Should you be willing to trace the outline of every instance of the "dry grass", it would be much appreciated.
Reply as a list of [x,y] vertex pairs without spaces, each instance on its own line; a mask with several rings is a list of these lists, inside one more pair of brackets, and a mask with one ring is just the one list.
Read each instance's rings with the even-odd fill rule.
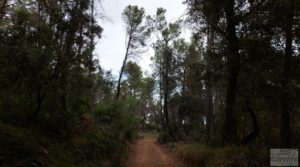
[[214,148],[199,144],[173,144],[172,150],[179,158],[183,159],[185,163],[192,167],[262,167],[269,166],[269,155],[265,151],[259,150],[255,150],[245,147],[232,147]]

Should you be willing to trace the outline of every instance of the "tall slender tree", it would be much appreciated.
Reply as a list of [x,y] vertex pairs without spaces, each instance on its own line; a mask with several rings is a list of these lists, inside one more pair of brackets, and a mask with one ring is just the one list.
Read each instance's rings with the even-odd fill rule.
[[148,29],[146,25],[143,25],[143,21],[145,17],[145,13],[144,8],[139,8],[138,6],[134,6],[128,5],[125,9],[122,14],[123,19],[126,25],[126,50],[124,58],[120,72],[118,79],[117,86],[116,95],[115,99],[119,99],[120,95],[121,87],[121,82],[125,66],[127,62],[130,57],[131,56],[139,54],[143,52],[143,50],[141,50],[145,45],[146,47],[146,41],[150,34],[150,29]]
[[181,32],[180,21],[173,23],[167,23],[165,16],[166,10],[162,8],[158,8],[156,14],[153,18],[148,17],[150,24],[155,25],[152,27],[155,32],[155,34],[158,39],[154,44],[155,52],[156,50],[155,57],[155,63],[157,63],[158,68],[160,75],[160,89],[162,108],[164,116],[164,127],[169,136],[174,139],[174,136],[170,126],[170,122],[169,105],[170,95],[176,86],[174,80],[174,51],[173,45],[175,41],[179,36]]

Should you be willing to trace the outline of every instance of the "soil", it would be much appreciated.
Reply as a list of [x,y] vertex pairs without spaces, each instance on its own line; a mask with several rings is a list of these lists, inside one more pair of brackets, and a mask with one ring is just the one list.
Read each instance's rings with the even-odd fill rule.
[[125,163],[125,167],[186,167],[183,163],[179,161],[176,157],[172,155],[165,149],[159,145],[155,143],[155,139],[142,139],[137,142],[137,144],[133,145],[128,159]]

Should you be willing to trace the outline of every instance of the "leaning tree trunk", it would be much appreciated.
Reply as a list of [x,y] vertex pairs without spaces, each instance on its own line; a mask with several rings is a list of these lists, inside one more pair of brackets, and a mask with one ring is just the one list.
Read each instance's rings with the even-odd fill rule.
[[115,99],[118,100],[120,96],[121,90],[121,82],[124,70],[126,64],[128,59],[129,51],[131,43],[132,37],[132,30],[131,30],[129,35],[129,39],[127,45],[125,56],[123,62],[119,76],[117,86],[117,90]]

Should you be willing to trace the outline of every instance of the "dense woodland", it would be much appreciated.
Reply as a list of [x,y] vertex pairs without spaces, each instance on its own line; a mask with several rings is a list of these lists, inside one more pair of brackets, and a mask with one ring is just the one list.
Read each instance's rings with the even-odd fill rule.
[[[174,22],[167,22],[165,15],[167,11],[160,7],[154,16],[149,16],[142,7],[130,5],[123,11],[122,16],[125,26],[124,33],[127,38],[123,62],[119,75],[115,76],[101,67],[94,52],[97,41],[101,40],[102,26],[97,20],[105,19],[105,16],[95,12],[100,1],[90,0],[0,0],[0,166],[10,167],[15,166],[54,166],[79,166],[119,166],[128,149],[127,144],[138,137],[137,132],[141,130],[159,132],[158,142],[163,143],[197,143],[212,149],[229,148],[237,152],[246,151],[252,159],[246,166],[262,166],[266,164],[259,156],[266,155],[265,159],[269,160],[269,153],[264,152],[271,148],[299,148],[300,143],[300,0],[185,0],[186,14]],[[135,60],[143,56],[147,49],[153,49],[155,53],[152,58],[153,74],[145,74],[142,69]],[[187,28],[193,33],[190,40],[184,39],[181,34]],[[228,164],[227,166],[244,166],[238,164]],[[119,41],[121,46],[125,41]]]

